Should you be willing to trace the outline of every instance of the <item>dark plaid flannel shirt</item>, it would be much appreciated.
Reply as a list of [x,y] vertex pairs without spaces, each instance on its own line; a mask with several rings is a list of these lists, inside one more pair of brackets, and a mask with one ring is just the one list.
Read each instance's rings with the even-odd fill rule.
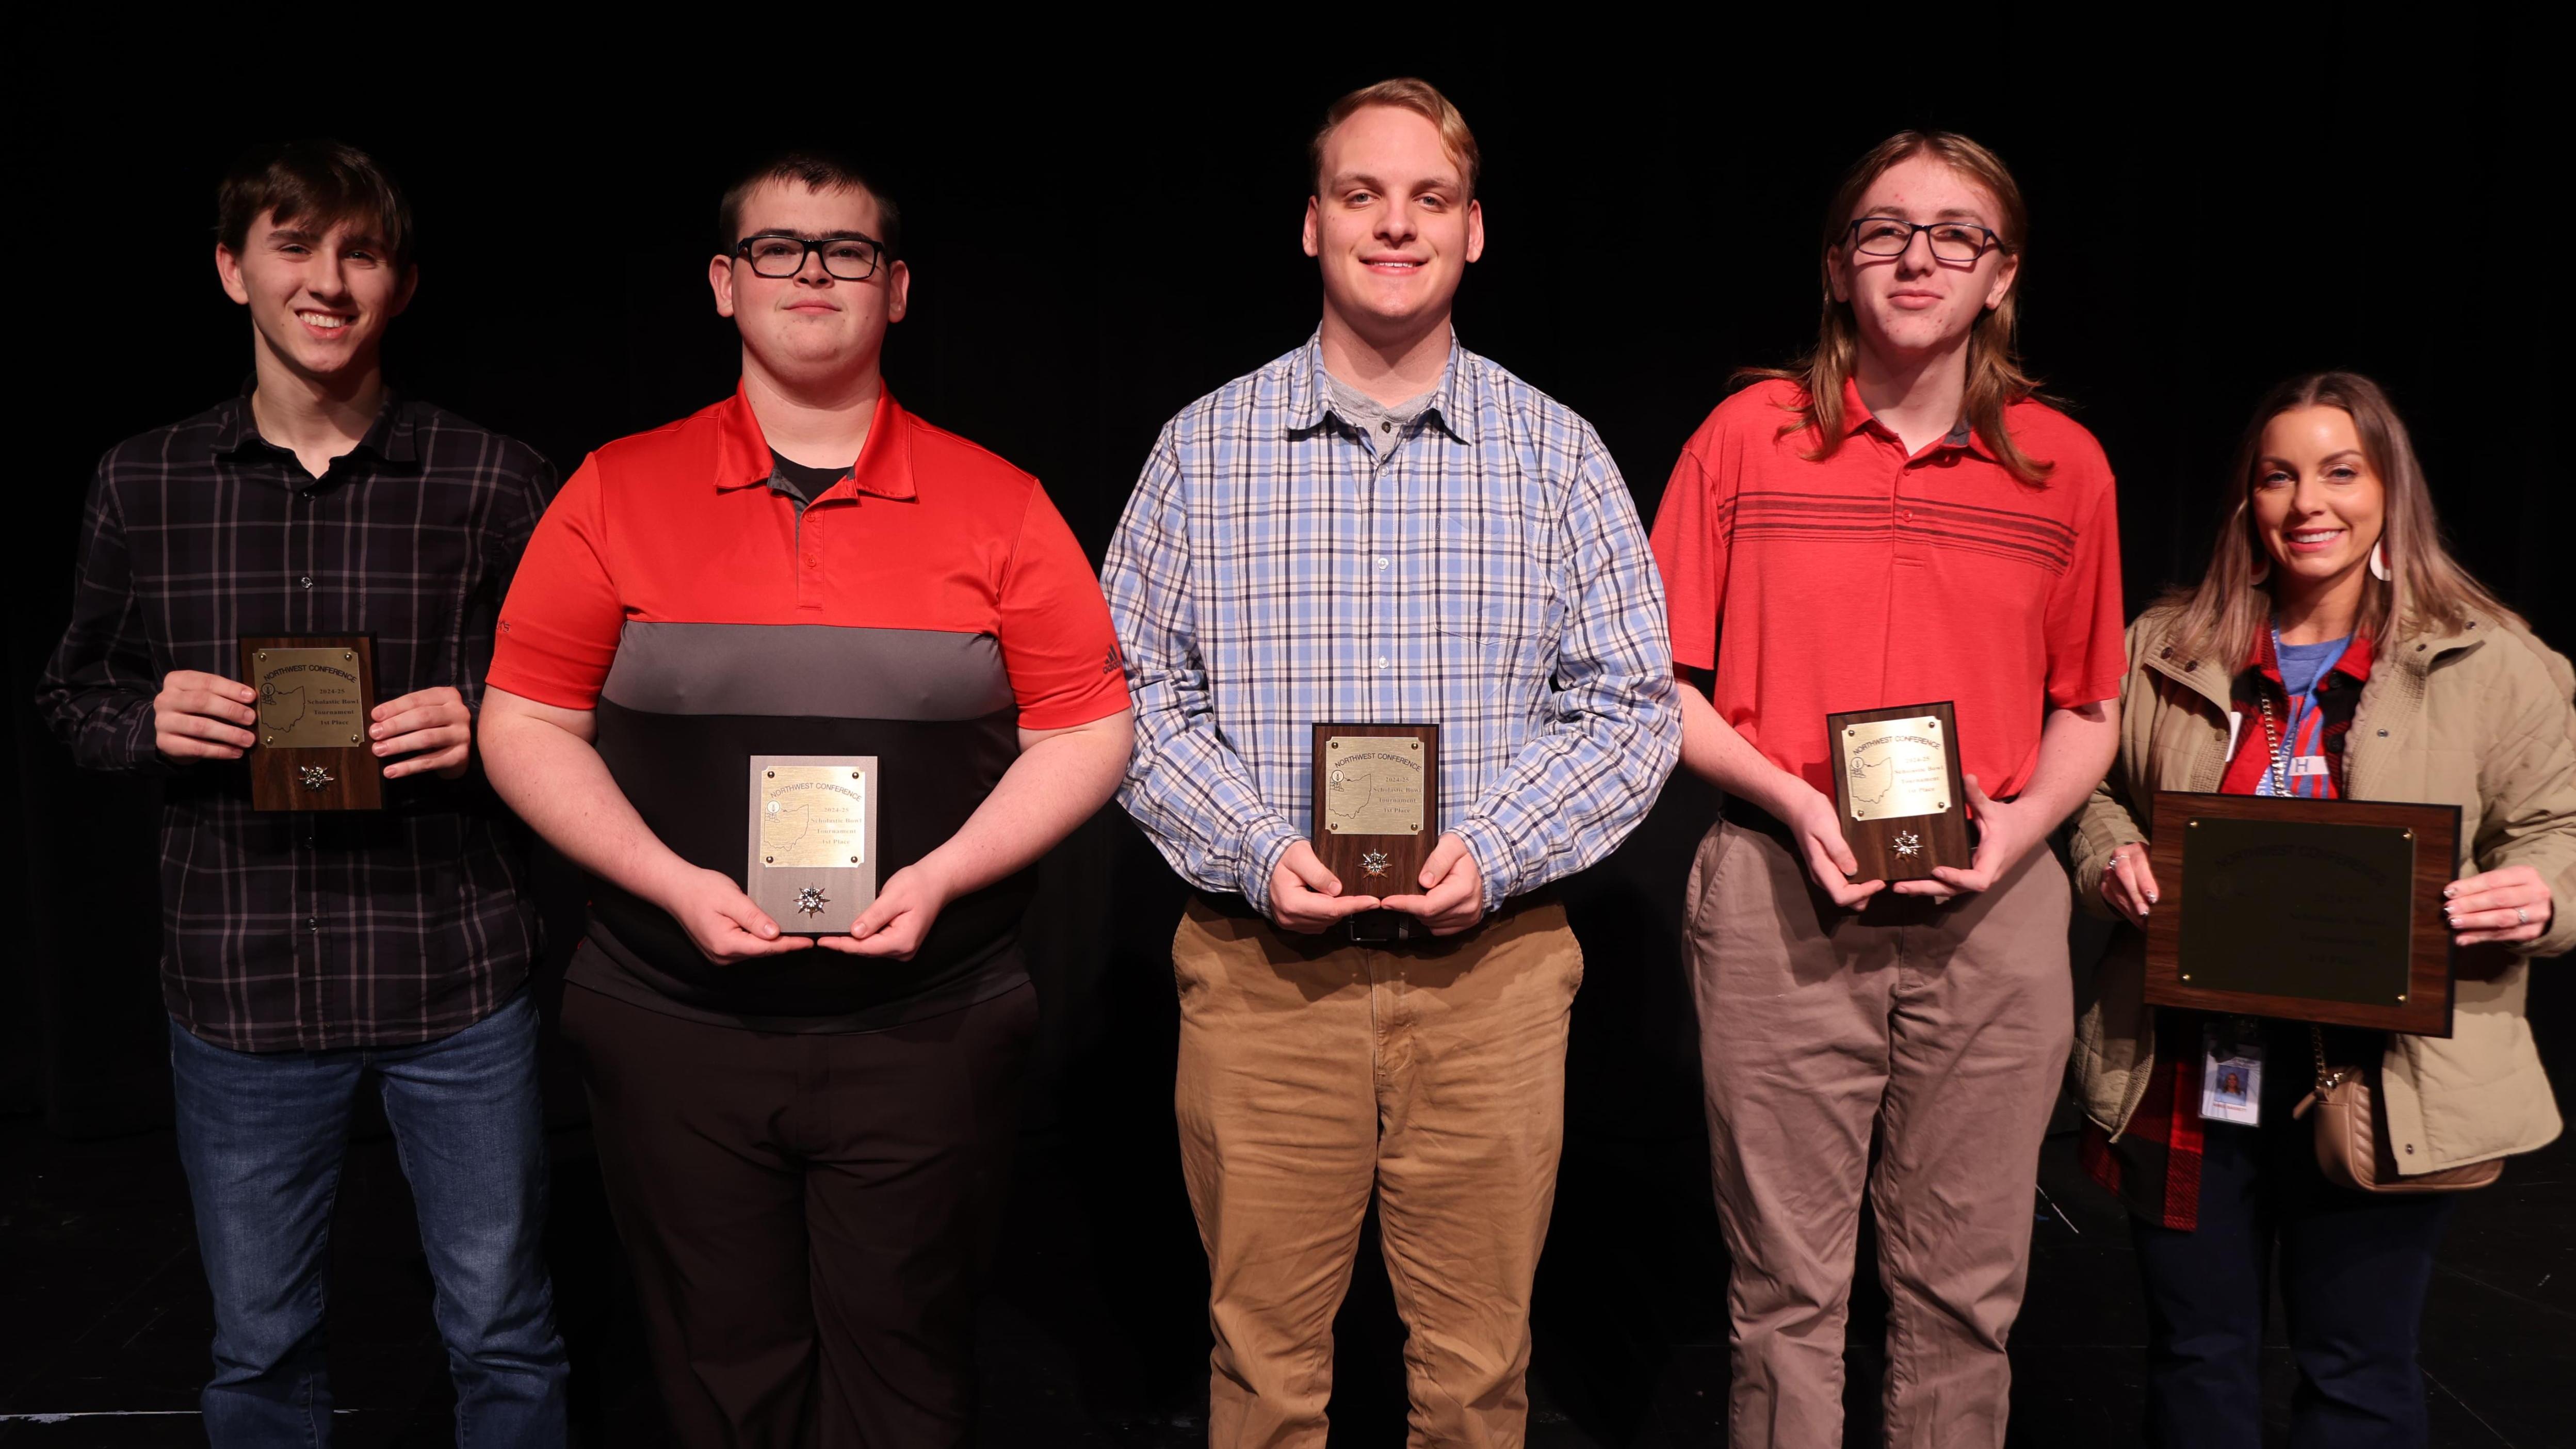
[[274,1051],[404,1045],[446,1036],[484,1019],[519,990],[538,949],[524,834],[475,769],[454,782],[421,775],[387,781],[382,812],[262,813],[250,809],[247,772],[239,762],[168,763],[155,751],[153,699],[165,674],[187,668],[237,679],[243,634],[373,634],[379,703],[430,686],[455,686],[477,708],[499,608],[517,560],[557,480],[536,452],[422,402],[390,397],[365,439],[318,480],[256,432],[247,391],[204,414],[123,442],[103,457],[88,493],[72,621],[40,684],[38,706],[84,768],[151,771],[167,776],[161,838],[162,979],[166,1008],[195,1036],[231,1050]]

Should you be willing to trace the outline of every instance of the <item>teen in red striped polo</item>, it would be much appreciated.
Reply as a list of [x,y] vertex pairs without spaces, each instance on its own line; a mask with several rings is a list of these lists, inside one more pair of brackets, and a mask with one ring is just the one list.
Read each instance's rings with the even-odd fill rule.
[[[2004,1349],[2027,1269],[2037,1153],[2071,1043],[2067,879],[2043,842],[2103,776],[2112,755],[2123,651],[2113,478],[2089,433],[2033,396],[2010,351],[2025,215],[2016,185],[1992,152],[1953,134],[1901,133],[1869,153],[1846,179],[1825,221],[1823,334],[1812,358],[1723,402],[1685,448],[1652,535],[1668,586],[1676,662],[1708,692],[1685,690],[1684,764],[1727,791],[1726,817],[1702,843],[1690,916],[1717,1201],[1734,1256],[1731,1444],[1817,1446],[1842,1443],[1843,1334],[1861,1199],[1875,1202],[1889,1313],[1885,1409],[1888,1442],[1996,1449],[2003,1441],[2010,1373]],[[1979,836],[1971,866],[1896,885],[1856,880],[1827,777],[1827,713],[1952,700],[1967,798]]]

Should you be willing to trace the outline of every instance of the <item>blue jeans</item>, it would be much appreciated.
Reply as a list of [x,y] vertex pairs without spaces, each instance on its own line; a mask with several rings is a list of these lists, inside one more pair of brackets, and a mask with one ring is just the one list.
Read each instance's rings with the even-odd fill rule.
[[345,1151],[351,1106],[363,1068],[375,1068],[402,1168],[412,1187],[424,1249],[436,1288],[435,1315],[455,1383],[460,1446],[559,1446],[565,1443],[565,1360],[541,1253],[547,1184],[535,1055],[536,1012],[524,991],[492,1017],[444,1039],[399,1048],[253,1054],[211,1046],[171,1023],[178,1148],[188,1180],[215,1312],[214,1373],[200,1400],[214,1446],[329,1445],[333,1435],[323,1331],[330,1220]]
[[2419,1449],[2428,1439],[2423,1381],[2416,1359],[2419,1326],[2439,1239],[2457,1203],[2456,1194],[2372,1195],[2332,1186],[2315,1164],[2312,1123],[2290,1115],[2313,1075],[2297,1070],[2308,1043],[2304,1031],[2274,1032],[2260,1126],[2207,1125],[2196,1230],[2178,1231],[2132,1218],[2132,1233],[2149,1315],[2148,1442],[2175,1449],[2257,1449],[2262,1441],[2261,1355],[2271,1275],[2277,1265],[2290,1349],[2298,1371],[2288,1443],[2294,1449]]

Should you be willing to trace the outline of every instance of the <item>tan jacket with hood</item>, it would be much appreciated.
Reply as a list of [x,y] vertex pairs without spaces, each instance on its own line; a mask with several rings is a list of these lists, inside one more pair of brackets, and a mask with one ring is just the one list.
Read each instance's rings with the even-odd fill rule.
[[[2477,617],[2455,632],[2403,636],[2375,653],[2346,743],[2347,788],[2352,798],[2454,804],[2461,808],[2461,875],[2517,864],[2532,866],[2553,892],[2554,917],[2546,935],[2503,952],[2486,948],[2493,969],[2476,970],[2465,953],[2450,1039],[2392,1035],[2384,1060],[2380,1100],[2401,1174],[2423,1173],[2537,1149],[2560,1133],[2561,1120],[2523,1013],[2531,958],[2565,953],[2576,936],[2576,670],[2514,621]],[[2077,815],[2072,861],[2077,897],[2099,914],[2112,914],[2098,884],[2115,849],[2145,840],[2141,824],[2157,789],[2216,792],[2225,766],[2233,667],[2182,656],[2170,639],[2176,611],[2161,607],[2144,613],[2127,631],[2130,668],[2121,692],[2120,753],[2111,773]],[[2070,1075],[2082,1109],[2116,1139],[2144,1097],[2155,1056],[2154,1015],[2142,1002],[2143,937],[2123,925],[2096,975],[2092,1000],[2083,1011]]]

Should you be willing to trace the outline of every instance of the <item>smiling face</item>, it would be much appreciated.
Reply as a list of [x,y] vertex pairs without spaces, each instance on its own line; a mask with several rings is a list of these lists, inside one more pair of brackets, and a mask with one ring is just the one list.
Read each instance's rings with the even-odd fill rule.
[[[1980,316],[2003,302],[2017,273],[2018,259],[1998,246],[1985,247],[1972,262],[1947,261],[1935,256],[1929,233],[1914,233],[1900,256],[1883,257],[1857,253],[1848,228],[1826,259],[1834,298],[1850,305],[1864,346],[1890,359],[1943,353],[1962,344]],[[1895,164],[1876,177],[1847,221],[1889,217],[1919,226],[1951,220],[1999,232],[2003,224],[1998,205],[1985,189],[1936,157],[1920,153]]]
[[1370,104],[1351,114],[1324,141],[1317,193],[1309,201],[1303,235],[1304,251],[1319,260],[1326,308],[1361,337],[1377,344],[1407,338],[1446,316],[1466,265],[1482,254],[1483,232],[1480,205],[1468,195],[1463,173],[1430,118],[1401,107]]
[[320,383],[351,378],[375,369],[385,328],[408,304],[417,281],[416,270],[398,266],[391,251],[367,223],[298,217],[281,222],[272,210],[261,212],[248,229],[239,255],[219,243],[216,249],[217,272],[229,297],[249,309],[259,347],[294,372]]
[[2351,415],[2339,407],[2315,406],[2288,410],[2270,419],[2261,435],[2249,504],[2257,537],[2284,581],[2315,588],[2358,577],[2385,525],[2386,488],[2367,457]]
[[[900,261],[883,261],[868,279],[853,282],[830,275],[820,254],[809,253],[797,274],[783,279],[759,276],[746,259],[721,255],[711,261],[709,276],[718,313],[736,320],[747,363],[790,387],[813,386],[875,368],[888,325],[904,317],[908,298],[909,269]],[[862,188],[812,189],[799,181],[774,179],[757,187],[741,204],[738,228],[742,236],[776,234],[811,239],[835,236],[883,237],[884,230],[877,200]]]

